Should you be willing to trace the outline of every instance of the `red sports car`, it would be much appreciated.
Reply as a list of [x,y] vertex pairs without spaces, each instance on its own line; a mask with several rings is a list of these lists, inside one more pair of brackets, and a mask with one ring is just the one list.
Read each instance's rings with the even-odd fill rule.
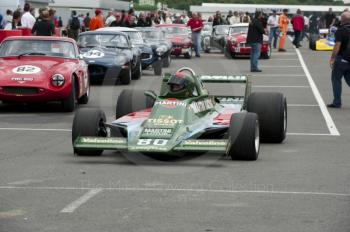
[[[239,24],[235,24],[231,26],[230,26],[228,35],[226,39],[226,47],[225,51],[228,56],[233,58],[237,56],[249,56],[251,48],[250,47],[246,42],[249,23],[241,23]],[[268,37],[264,34],[263,43],[263,44],[261,48],[261,58],[268,59],[270,58],[271,54],[271,50]]]
[[172,50],[171,54],[177,56],[184,55],[184,57],[190,59],[192,56],[192,49],[191,30],[183,24],[160,24],[160,25],[155,26],[161,28],[165,31],[167,37],[172,43]]
[[0,47],[0,100],[4,102],[22,102],[26,103],[33,102],[41,102],[58,101],[62,102],[63,110],[68,112],[73,111],[76,107],[76,103],[84,104],[88,103],[90,90],[89,79],[86,63],[80,58],[76,43],[73,39],[58,37],[47,37],[27,36],[25,37],[8,37],[2,43]]

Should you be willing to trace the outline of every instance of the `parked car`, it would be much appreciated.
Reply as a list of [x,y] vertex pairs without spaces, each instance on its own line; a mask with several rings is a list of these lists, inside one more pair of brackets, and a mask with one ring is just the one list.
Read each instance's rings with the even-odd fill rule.
[[82,104],[88,104],[90,93],[89,79],[87,66],[84,60],[80,58],[76,42],[72,39],[59,37],[21,36],[19,37],[8,37],[1,43],[0,50],[0,100],[3,102],[21,102],[25,103],[58,101],[62,103],[64,111],[70,112],[75,110],[77,103]]
[[209,53],[210,53],[211,47],[212,34],[213,30],[212,22],[205,22],[201,34],[201,46],[204,52]]
[[[151,67],[154,69],[154,74],[157,75],[161,75],[162,73],[162,60],[152,60],[153,55],[154,57],[154,52],[150,46],[146,44],[142,37],[142,32],[138,30],[133,28],[121,27],[105,27],[107,28],[103,28],[96,30],[99,31],[107,31],[122,32],[128,35],[129,36],[132,43],[135,47],[135,49],[138,49],[141,54],[141,66],[143,70],[144,70]],[[150,62],[151,60],[154,62]]]
[[188,59],[191,59],[192,55],[192,46],[191,33],[190,29],[183,24],[160,24],[155,26],[158,27],[165,31],[167,37],[172,43],[172,50],[171,54],[176,56],[177,58],[181,55]]
[[[234,58],[238,56],[250,56],[251,47],[246,42],[249,23],[241,23],[239,24],[231,25],[229,28],[228,37],[227,35],[226,40],[225,55],[229,58]],[[268,36],[264,35],[263,36],[263,43],[261,49],[261,58],[268,59],[271,57],[271,49]]]
[[218,49],[222,52],[224,52],[224,49],[226,45],[226,38],[229,32],[229,29],[230,25],[218,25],[213,27],[211,41],[211,47],[214,47]]
[[153,52],[153,56],[150,58],[148,63],[153,63],[157,61],[158,60],[162,60],[163,62],[163,67],[169,67],[171,62],[171,57],[172,43],[168,40],[167,40],[165,36],[165,32],[159,28],[149,27],[142,27],[138,28],[135,28],[141,31],[142,33],[143,38],[146,44],[152,48]]
[[132,79],[138,79],[142,77],[141,60],[139,49],[133,49],[132,44],[129,38],[126,34],[120,32],[92,31],[90,32],[84,32],[79,35],[78,42],[79,49],[84,59],[89,66],[88,68],[91,81],[95,83],[102,83],[103,81],[118,80],[123,84],[129,84]]

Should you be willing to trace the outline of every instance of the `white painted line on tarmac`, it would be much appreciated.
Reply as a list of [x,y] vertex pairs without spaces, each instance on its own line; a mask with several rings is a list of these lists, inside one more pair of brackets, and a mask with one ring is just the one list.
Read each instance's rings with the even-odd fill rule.
[[69,129],[62,129],[46,128],[0,128],[0,132],[1,130],[10,131],[54,131],[67,132],[71,132],[71,130]]
[[[297,61],[300,59],[294,58],[280,58],[282,59],[278,59],[278,61]],[[259,62],[260,62],[260,61],[259,60]]]
[[265,68],[301,68],[303,67],[299,65],[295,65],[293,66],[294,65],[290,65],[288,66],[289,65],[283,66],[277,65],[275,66],[271,65],[273,66],[269,65],[262,65],[258,67]]
[[312,91],[314,95],[322,113],[326,122],[328,128],[331,134],[335,136],[340,136],[340,134],[329,112],[321,95],[314,81],[300,52],[299,49],[295,48],[296,51],[301,64],[306,75],[308,81],[310,85]]
[[96,189],[92,189],[88,192],[79,198],[68,205],[59,212],[64,213],[72,213],[78,208],[85,203],[90,199],[95,196],[99,193],[103,191],[103,189],[101,188],[94,188]]
[[249,74],[252,75],[254,77],[305,77],[305,74]]
[[256,88],[310,88],[310,86],[282,86],[284,85],[276,86],[271,85],[273,86],[263,85],[254,85],[251,87]]
[[319,105],[305,104],[288,104],[288,107],[319,107]]
[[292,136],[339,136],[337,135],[327,134],[317,133],[287,133],[287,135]]
[[[11,189],[34,190],[90,190],[86,195],[90,193],[92,195],[87,200],[104,190],[109,191],[130,191],[139,192],[143,191],[158,192],[192,192],[211,193],[215,193],[238,194],[264,194],[295,195],[302,195],[319,196],[342,197],[350,197],[350,193],[344,193],[324,192],[302,191],[276,191],[246,190],[240,190],[218,189],[204,189],[182,188],[155,188],[133,187],[124,187],[126,188],[120,187],[101,188],[75,187],[30,187],[8,186],[0,186],[0,189]],[[92,191],[99,191],[93,194]],[[85,200],[83,203],[87,202]]]
[[16,181],[8,183],[10,185],[26,185],[36,183],[40,183],[46,180],[40,179],[42,180],[38,179],[25,179],[27,180]]

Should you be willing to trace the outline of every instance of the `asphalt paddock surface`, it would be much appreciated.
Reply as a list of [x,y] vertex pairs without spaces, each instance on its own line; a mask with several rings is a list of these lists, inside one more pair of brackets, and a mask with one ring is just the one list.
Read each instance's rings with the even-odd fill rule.
[[[260,60],[260,66],[263,72],[253,76],[254,91],[280,91],[286,95],[288,103],[288,136],[283,144],[262,144],[259,160],[252,162],[232,161],[226,157],[210,154],[188,157],[168,162],[156,161],[139,154],[126,154],[110,151],[106,152],[100,157],[77,157],[72,154],[70,130],[74,113],[61,113],[57,104],[37,105],[0,105],[0,231],[61,231],[90,232],[103,231],[257,231],[276,232],[337,231],[342,232],[350,230],[350,160],[349,147],[350,125],[348,121],[350,113],[350,90],[344,86],[343,100],[344,108],[328,110],[323,106],[332,100],[328,62],[329,52],[312,52],[307,47],[307,42],[297,53],[288,40],[287,53],[273,53],[271,60]],[[217,75],[244,74],[249,71],[249,59],[228,60],[224,55],[214,52],[191,60],[175,59],[166,72],[172,72],[183,66],[189,66],[199,74]],[[144,71],[143,77],[129,86],[93,85],[91,100],[86,107],[99,107],[105,110],[108,118],[113,120],[117,96],[123,88],[151,89],[158,90],[160,77],[154,77],[152,71]],[[225,84],[218,88],[222,91],[230,91],[231,87]]]

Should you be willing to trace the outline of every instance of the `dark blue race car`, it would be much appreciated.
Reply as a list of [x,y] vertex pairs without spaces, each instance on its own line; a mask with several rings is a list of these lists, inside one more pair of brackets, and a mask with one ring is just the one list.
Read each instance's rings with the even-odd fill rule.
[[171,62],[171,54],[172,44],[167,38],[166,40],[165,32],[159,28],[149,27],[142,27],[138,28],[135,28],[142,32],[143,40],[144,38],[145,43],[151,47],[154,55],[152,60],[149,62],[153,62],[158,59],[162,59],[163,63],[163,67],[169,67]]
[[91,32],[85,32],[80,34],[78,40],[79,51],[82,57],[88,65],[90,79],[92,83],[101,83],[105,81],[118,80],[123,84],[129,84],[132,79],[139,79],[142,75],[141,52],[133,46],[129,38],[126,34],[119,32],[113,32],[93,31]]
[[162,66],[163,68],[162,53],[159,57],[156,50],[153,50],[151,45],[145,42],[142,36],[142,32],[138,30],[133,28],[121,27],[105,27],[107,28],[103,28],[96,30],[99,31],[105,31],[122,32],[128,35],[129,36],[131,41],[134,46],[139,48],[141,53],[141,57],[142,69],[144,70],[153,67],[155,76],[156,75],[162,75]]

